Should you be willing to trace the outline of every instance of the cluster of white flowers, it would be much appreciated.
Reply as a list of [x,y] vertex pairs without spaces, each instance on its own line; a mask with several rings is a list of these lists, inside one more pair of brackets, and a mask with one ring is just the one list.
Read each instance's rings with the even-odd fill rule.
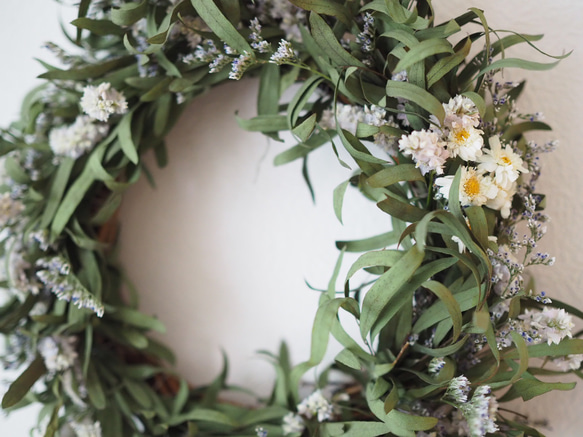
[[78,116],[73,124],[52,129],[49,134],[49,145],[56,156],[67,156],[75,159],[94,147],[98,142],[106,136],[109,130],[109,126],[104,123],[93,123],[91,116]]
[[80,102],[83,111],[92,118],[99,121],[106,122],[112,114],[122,114],[126,113],[128,108],[126,99],[122,93],[111,87],[110,82],[104,82],[96,86],[87,86],[84,88],[83,95]]
[[470,383],[467,377],[460,375],[460,376],[453,378],[448,385],[445,395],[457,403],[463,403],[467,402],[469,391],[470,393]]
[[424,175],[431,171],[436,171],[437,174],[443,174],[443,167],[447,159],[450,155],[446,148],[446,144],[435,131],[427,130],[422,130],[420,131],[414,131],[409,135],[404,135],[399,141],[399,150],[406,156],[411,156],[416,163],[416,167],[419,168]]
[[374,24],[374,19],[371,13],[366,12],[363,17],[363,31],[359,33],[356,37],[357,43],[361,45],[362,52],[369,53],[374,50],[374,39],[375,35]]
[[37,278],[43,283],[45,287],[56,295],[58,299],[64,300],[72,303],[76,305],[80,308],[86,308],[96,313],[97,317],[102,317],[104,313],[104,308],[102,303],[90,292],[86,289],[74,275],[70,274],[70,265],[64,258],[57,256],[37,260],[36,265],[42,269],[36,272]]
[[315,390],[311,395],[304,399],[301,403],[297,405],[297,414],[292,412],[288,413],[283,419],[282,427],[284,435],[303,432],[305,426],[303,418],[309,419],[316,418],[319,422],[323,422],[332,419],[334,412],[334,406],[329,400],[325,398],[320,390]]
[[496,415],[498,408],[498,403],[495,397],[491,393],[491,388],[487,385],[477,387],[470,401],[458,404],[460,414],[454,414],[454,427],[456,427],[459,436],[482,437],[490,433],[495,433],[499,429],[496,423]]
[[435,357],[429,362],[428,367],[428,372],[432,374],[437,374],[442,370],[446,363],[443,357]]
[[271,46],[268,42],[264,40],[261,34],[262,27],[257,16],[250,21],[250,25],[249,27],[251,31],[249,38],[251,41],[251,47],[256,50],[260,53],[265,53],[271,51]]
[[306,12],[302,9],[297,7],[291,2],[287,0],[255,0],[250,9],[253,11],[255,16],[259,17],[260,21],[274,25],[284,31],[286,39],[298,42],[302,41],[299,25],[306,25]]
[[[381,107],[374,105],[362,107],[354,105],[336,103],[336,115],[332,109],[323,110],[321,118],[319,122],[320,126],[325,129],[336,129],[336,119],[341,128],[355,134],[359,123],[362,123],[377,127],[387,126],[397,128],[398,126],[392,117],[387,117],[387,111]],[[396,137],[380,131],[373,136],[376,145],[391,155],[396,155]]]
[[51,373],[60,372],[68,369],[73,366],[78,356],[74,346],[76,342],[76,337],[52,336],[41,339],[38,344],[38,352],[42,357],[47,370]]
[[292,45],[289,41],[282,39],[279,44],[278,50],[270,57],[270,62],[275,64],[280,65],[288,63],[297,63],[298,61],[297,55],[293,49]]
[[99,421],[93,422],[86,420],[82,422],[73,422],[70,424],[71,428],[75,431],[77,437],[101,437],[102,435],[101,425]]
[[511,346],[513,341],[510,334],[513,330],[518,333],[530,344],[536,344],[545,342],[549,345],[553,343],[558,344],[566,337],[572,338],[572,330],[575,326],[570,315],[562,309],[544,307],[542,311],[536,310],[526,310],[524,314],[519,315],[517,319],[510,319],[500,328],[496,334],[497,348],[502,349]]

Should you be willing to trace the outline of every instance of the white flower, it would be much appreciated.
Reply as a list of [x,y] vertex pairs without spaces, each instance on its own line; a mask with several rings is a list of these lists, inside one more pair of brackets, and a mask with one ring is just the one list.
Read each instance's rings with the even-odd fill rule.
[[111,87],[111,83],[105,82],[95,86],[86,86],[80,102],[82,108],[84,112],[94,119],[101,121],[106,122],[111,115],[116,114],[123,114],[127,112],[127,102],[123,94]]
[[252,54],[248,52],[245,52],[237,58],[232,61],[232,66],[231,71],[229,74],[229,79],[234,80],[240,80],[244,72],[255,62]]
[[502,218],[508,218],[510,215],[510,211],[512,206],[512,202],[513,198],[516,193],[516,183],[512,183],[507,187],[500,186],[496,184],[498,190],[495,197],[489,200],[484,204],[488,207],[494,210],[499,210],[501,214]]
[[445,111],[444,126],[448,129],[456,129],[473,127],[477,127],[480,122],[480,116],[477,108],[472,100],[464,96],[458,95],[450,99],[448,103],[443,105]]
[[16,221],[25,208],[23,204],[20,200],[14,199],[11,197],[10,193],[2,193],[0,196],[0,229],[5,227],[10,224]]
[[452,379],[451,380],[447,388],[445,396],[447,396],[454,400],[454,402],[459,403],[463,403],[467,402],[467,397],[470,391],[470,383],[467,377],[461,375]]
[[552,361],[559,370],[566,372],[570,370],[577,370],[581,367],[581,362],[583,362],[583,354],[573,354],[565,357],[561,357],[553,359]]
[[48,371],[53,373],[63,371],[73,366],[77,358],[77,354],[73,346],[76,341],[76,337],[51,336],[41,339],[38,344],[38,352],[42,357]]
[[444,358],[440,357],[435,357],[429,362],[428,367],[428,372],[432,374],[437,374],[442,370],[445,365],[445,361]]
[[399,141],[399,149],[405,156],[411,156],[416,163],[416,167],[421,169],[423,176],[434,169],[438,175],[443,173],[443,166],[446,160],[449,156],[449,152],[445,149],[445,143],[439,137],[437,133],[425,130],[414,131],[409,135],[403,135]]
[[450,153],[451,157],[455,157],[459,156],[463,161],[475,161],[482,155],[483,139],[482,137],[483,131],[476,129],[470,125],[468,126],[457,126],[450,129],[447,138],[447,148]]
[[548,345],[554,343],[559,344],[562,339],[566,337],[572,338],[571,331],[575,326],[570,315],[563,309],[550,308],[546,307],[541,311],[532,311],[526,310],[524,314],[517,317],[522,320],[524,330],[539,336],[541,341],[547,341]]
[[300,415],[291,412],[283,417],[283,422],[282,426],[283,434],[286,435],[294,433],[302,433],[305,427],[303,420]]
[[49,144],[55,155],[62,156],[68,156],[76,159],[84,153],[92,148],[102,139],[107,135],[109,128],[107,124],[100,123],[94,124],[90,116],[78,116],[73,124],[52,129],[49,134]]
[[490,149],[485,149],[485,154],[478,159],[479,164],[477,168],[481,171],[494,173],[494,179],[498,186],[503,187],[510,187],[518,178],[521,173],[528,173],[529,171],[523,166],[523,162],[519,155],[515,153],[509,144],[503,149],[498,136],[494,136],[489,139]]
[[93,423],[86,421],[80,422],[82,423],[76,422],[72,422],[70,425],[73,429],[78,437],[101,437],[102,435],[100,422],[98,421]]
[[[461,177],[459,189],[459,198],[462,206],[468,206],[472,205],[479,206],[484,205],[489,200],[496,198],[498,192],[498,188],[494,183],[491,177],[483,175],[477,172],[475,168],[469,167],[461,167]],[[436,179],[435,184],[440,187],[439,194],[448,199],[451,185],[455,176],[444,176]]]
[[347,105],[340,103],[336,103],[336,119],[335,118],[333,110],[324,110],[321,119],[319,123],[322,128],[327,129],[337,129],[336,120],[340,126],[340,128],[348,131],[354,134],[356,133],[357,126],[359,122],[364,122],[365,116],[364,108],[354,105]]
[[308,397],[303,400],[297,407],[298,413],[308,418],[316,417],[319,422],[331,419],[333,412],[333,406],[322,394],[320,390],[317,390]]

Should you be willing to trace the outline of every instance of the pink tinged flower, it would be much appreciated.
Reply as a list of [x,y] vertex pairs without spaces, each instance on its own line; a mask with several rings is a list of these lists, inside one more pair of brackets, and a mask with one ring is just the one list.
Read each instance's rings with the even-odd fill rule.
[[474,128],[478,126],[481,120],[478,109],[477,108],[472,100],[462,95],[457,95],[450,99],[448,103],[443,105],[445,112],[444,127],[448,129],[456,129],[474,127]]
[[92,118],[99,121],[106,122],[111,115],[116,114],[123,114],[127,112],[127,102],[123,94],[111,87],[111,83],[105,82],[95,86],[86,86],[82,97],[80,103],[83,111]]
[[489,139],[490,149],[485,149],[485,154],[478,159],[479,162],[478,169],[483,172],[490,172],[494,174],[495,182],[501,187],[510,187],[518,178],[521,173],[529,173],[528,169],[523,166],[523,162],[519,155],[515,153],[510,145],[506,145],[503,149],[498,135]]
[[406,156],[411,156],[422,173],[424,175],[431,171],[436,171],[437,174],[443,174],[443,167],[450,154],[445,147],[445,142],[442,141],[437,133],[425,130],[414,131],[409,135],[403,135],[399,141],[399,150]]

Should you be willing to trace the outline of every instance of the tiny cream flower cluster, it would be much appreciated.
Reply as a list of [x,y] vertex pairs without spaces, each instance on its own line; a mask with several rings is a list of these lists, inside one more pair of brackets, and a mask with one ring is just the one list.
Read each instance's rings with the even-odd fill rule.
[[78,116],[73,124],[54,128],[49,132],[49,145],[56,156],[67,156],[75,159],[81,156],[82,154],[91,149],[102,139],[106,136],[109,130],[109,126],[104,123],[93,123],[91,116]]
[[77,437],[101,437],[102,435],[101,425],[99,421],[93,422],[86,420],[82,422],[72,422],[70,425],[74,432],[75,431]]
[[[387,118],[387,111],[381,107],[373,105],[361,107],[354,105],[349,105],[338,103],[336,105],[336,115],[332,109],[327,109],[323,111],[319,123],[322,128],[327,129],[337,129],[336,119],[341,128],[355,134],[359,123],[362,123],[377,127],[388,126],[398,128],[392,116]],[[374,143],[389,154],[393,156],[396,155],[396,137],[387,134],[383,132],[379,132],[374,135]]]
[[78,356],[74,347],[77,339],[73,336],[68,337],[60,336],[43,337],[38,344],[38,352],[42,357],[47,370],[51,373],[61,372],[66,370],[73,366]]
[[4,228],[8,225],[13,223],[25,209],[24,204],[19,200],[13,199],[10,193],[2,193],[0,196],[0,229]]
[[122,93],[111,87],[110,82],[104,82],[96,86],[85,86],[83,94],[80,102],[82,110],[93,119],[104,122],[108,120],[111,115],[116,114],[122,114],[126,113],[128,108],[126,99]]
[[334,412],[333,404],[325,398],[320,390],[315,390],[311,395],[304,399],[301,403],[297,405],[297,414],[292,412],[288,413],[283,419],[282,427],[284,435],[303,432],[305,425],[302,417],[309,419],[316,418],[318,422],[323,422],[332,419]]

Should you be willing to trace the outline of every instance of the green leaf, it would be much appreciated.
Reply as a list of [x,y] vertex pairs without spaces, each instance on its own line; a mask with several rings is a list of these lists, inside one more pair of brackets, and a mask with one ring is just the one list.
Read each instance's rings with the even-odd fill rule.
[[517,351],[519,356],[519,365],[515,373],[509,382],[514,383],[519,380],[526,371],[527,371],[529,363],[529,356],[527,347],[524,338],[519,334],[515,331],[511,331],[510,333],[513,341],[516,346]]
[[248,131],[263,132],[262,133],[283,131],[288,129],[288,122],[285,116],[272,114],[267,114],[263,115],[259,115],[248,120],[235,116],[237,122],[240,127]]
[[328,56],[335,67],[343,67],[356,66],[362,68],[366,68],[364,64],[354,57],[342,47],[332,30],[322,18],[316,12],[311,12],[310,15],[309,20],[311,28],[311,34],[314,39],[323,52]]
[[92,405],[98,410],[102,410],[106,407],[107,401],[97,372],[93,363],[88,364],[87,379],[87,383],[86,381],[88,395]]
[[37,380],[47,372],[42,356],[37,356],[31,363],[23,373],[18,376],[18,378],[11,383],[7,391],[2,398],[2,408],[5,409],[12,407],[22,400]]
[[134,56],[125,56],[95,64],[94,64],[68,70],[63,70],[55,69],[44,73],[38,76],[39,78],[53,80],[72,80],[79,81],[89,79],[95,79],[102,76],[111,71],[119,69],[135,63],[135,59]]
[[361,337],[365,339],[369,332],[381,313],[382,309],[386,306],[398,290],[415,272],[423,260],[424,254],[417,246],[413,246],[398,262],[378,279],[368,292],[363,300],[360,327]]
[[413,84],[407,82],[393,81],[388,81],[386,87],[387,96],[397,98],[403,98],[413,102],[437,117],[440,122],[443,122],[445,115],[445,111],[440,101],[427,91]]
[[437,281],[432,280],[424,283],[423,286],[433,292],[445,306],[451,318],[453,326],[453,342],[457,341],[461,332],[462,322],[462,315],[460,306],[449,289],[444,285]]
[[404,181],[416,181],[425,180],[419,169],[413,164],[401,164],[399,165],[391,166],[384,169],[373,175],[366,180],[367,184],[374,188],[380,188],[387,187],[396,183]]
[[397,243],[399,238],[399,234],[393,230],[379,235],[359,240],[348,241],[344,240],[336,241],[336,247],[339,249],[343,249],[347,252],[363,252],[377,249],[390,246]]
[[333,205],[335,214],[340,223],[342,224],[342,209],[344,197],[347,188],[350,182],[350,179],[340,184],[334,189],[333,196]]
[[111,13],[111,18],[114,23],[120,26],[130,26],[135,23],[142,18],[145,17],[148,9],[148,0],[143,0],[139,3],[127,3],[123,4],[118,8],[112,8]]
[[75,19],[70,23],[80,29],[85,29],[96,35],[102,36],[107,35],[116,35],[120,36],[126,33],[124,29],[108,20],[99,20],[83,17]]
[[134,113],[135,112],[131,111],[123,117],[120,122],[118,126],[118,139],[119,139],[121,148],[124,153],[132,163],[136,164],[139,162],[139,158],[136,145],[134,143],[132,136],[132,118]]
[[222,13],[213,0],[190,0],[193,6],[209,28],[224,42],[240,53],[248,52],[250,54],[254,52],[246,40],[236,29],[231,23]]
[[46,206],[41,219],[40,228],[46,228],[52,220],[58,208],[65,191],[75,160],[69,157],[62,158],[63,159],[58,167],[51,186],[51,190],[48,197]]
[[431,39],[429,40],[423,41],[411,48],[399,61],[394,71],[402,71],[407,69],[418,62],[422,62],[427,58],[434,55],[442,53],[454,53],[450,43],[446,40],[440,39]]
[[484,68],[479,72],[479,76],[480,76],[490,71],[499,69],[508,68],[517,68],[534,71],[544,71],[552,69],[557,65],[558,65],[560,61],[553,62],[549,63],[544,63],[529,61],[523,59],[515,58],[506,58],[495,61]]
[[352,15],[349,9],[342,4],[327,0],[291,0],[289,1],[298,7],[307,11],[312,11],[316,13],[335,17],[347,26],[351,26],[352,20]]
[[499,400],[500,402],[504,402],[521,397],[525,402],[533,398],[554,390],[559,390],[563,391],[572,390],[576,385],[574,382],[570,383],[554,383],[544,382],[532,377],[523,378],[513,384],[509,390]]
[[442,78],[465,60],[469,53],[471,48],[471,39],[467,38],[461,49],[452,55],[439,59],[431,68],[427,74],[427,88],[430,88]]
[[301,123],[297,126],[292,129],[292,133],[295,135],[303,142],[307,141],[310,136],[314,130],[316,125],[316,120],[317,114],[314,113],[307,118]]
[[427,211],[391,197],[388,197],[384,200],[376,204],[381,210],[394,217],[404,222],[414,223],[422,219],[427,213]]
[[106,317],[111,318],[125,324],[131,325],[140,328],[156,331],[160,333],[165,333],[166,331],[164,324],[156,318],[144,314],[137,310],[126,307],[113,308],[106,308]]
[[361,371],[361,364],[357,357],[351,351],[347,349],[343,349],[340,353],[338,353],[334,359],[335,361],[348,367],[357,370]]

